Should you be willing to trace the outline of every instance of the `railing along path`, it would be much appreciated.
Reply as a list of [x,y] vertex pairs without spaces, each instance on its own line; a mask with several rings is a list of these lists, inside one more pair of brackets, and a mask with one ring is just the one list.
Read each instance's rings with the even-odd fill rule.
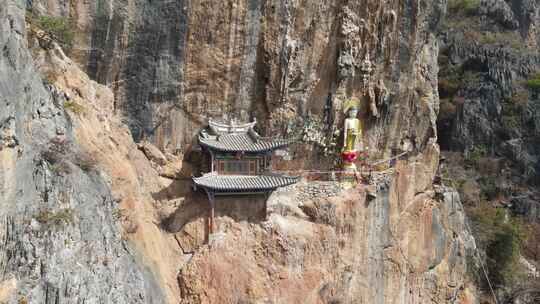
[[[321,175],[328,175],[328,180],[333,180],[337,179],[336,175],[347,173],[351,174],[351,171],[343,170],[275,170],[272,172],[276,173],[300,176],[306,178],[311,177],[308,179],[323,180]],[[356,173],[361,174],[367,173],[371,175],[374,174],[380,175],[384,174],[388,174],[394,171],[394,168],[392,167],[382,170],[375,170],[374,168],[375,166],[399,159],[410,152],[406,151],[392,157],[386,159],[380,160],[370,163],[364,164],[357,169]],[[320,178],[314,178],[319,174]]]

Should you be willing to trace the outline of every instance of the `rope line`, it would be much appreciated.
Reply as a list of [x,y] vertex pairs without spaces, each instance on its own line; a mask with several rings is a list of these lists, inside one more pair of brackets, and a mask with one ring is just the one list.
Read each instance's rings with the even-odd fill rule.
[[[475,252],[478,260],[480,264],[484,275],[488,283],[489,288],[491,292],[495,302],[495,304],[498,304],[498,300],[493,288],[491,281],[488,275],[484,264],[480,256],[479,251],[475,243]],[[469,226],[467,222],[468,221],[464,221],[468,231],[472,236],[472,231]]]
[[[273,170],[273,172],[280,173],[349,173],[352,171],[340,170],[325,171],[315,170]],[[389,158],[371,163],[367,164],[367,166],[373,166],[377,165],[393,160],[397,159],[409,153],[410,152],[406,151],[404,152],[399,154],[390,158]],[[377,173],[384,173],[393,169],[391,168],[383,170],[376,171],[378,170],[369,170],[370,172]]]
[[393,157],[379,161],[375,162],[369,165],[371,165],[372,166],[380,164],[385,162],[388,161],[394,160],[399,158],[409,153],[408,151],[405,151]]
[[[474,249],[475,255],[481,266],[484,275],[488,283],[489,288],[492,295],[496,304],[499,304],[497,297],[494,291],[493,286],[487,272],[484,264],[480,256],[479,250],[475,242],[475,247]],[[469,225],[466,219],[466,217],[464,221],[467,230],[472,236],[472,230]],[[453,180],[451,182],[454,189],[457,189],[455,184]],[[454,204],[454,195],[452,195],[452,204]]]

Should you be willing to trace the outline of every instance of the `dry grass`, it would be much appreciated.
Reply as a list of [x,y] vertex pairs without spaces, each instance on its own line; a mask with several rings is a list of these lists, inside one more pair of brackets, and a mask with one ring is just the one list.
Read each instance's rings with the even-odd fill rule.
[[55,212],[48,210],[41,210],[37,216],[36,215],[36,220],[41,223],[44,224],[58,226],[60,225],[73,223],[74,219],[73,210],[69,208],[63,209]]
[[86,172],[92,171],[96,169],[98,164],[97,160],[95,156],[89,153],[83,152],[81,152],[74,155],[73,163]]
[[80,115],[84,115],[86,112],[86,108],[80,104],[77,103],[73,101],[66,101],[64,104],[64,108],[69,111],[75,114]]

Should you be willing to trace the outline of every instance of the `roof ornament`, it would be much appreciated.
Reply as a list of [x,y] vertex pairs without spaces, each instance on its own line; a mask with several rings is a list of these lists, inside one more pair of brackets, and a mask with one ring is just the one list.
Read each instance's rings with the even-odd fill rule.
[[224,151],[266,152],[275,150],[284,147],[291,143],[291,140],[276,138],[268,138],[260,136],[255,130],[254,127],[256,123],[256,120],[249,123],[241,123],[229,121],[228,123],[221,123],[211,120],[210,119],[206,137],[202,132],[199,136],[199,143],[204,147],[215,150]]
[[202,129],[200,133],[202,138],[206,138],[205,139],[209,137],[208,132],[207,133],[206,129]]

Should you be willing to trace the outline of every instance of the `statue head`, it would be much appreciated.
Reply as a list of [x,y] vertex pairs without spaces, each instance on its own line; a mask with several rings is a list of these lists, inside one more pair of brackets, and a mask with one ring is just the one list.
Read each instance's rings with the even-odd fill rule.
[[349,108],[347,115],[348,113],[348,118],[356,118],[358,113],[358,111],[357,107],[353,107]]
[[354,118],[356,117],[358,113],[358,109],[360,105],[360,101],[355,97],[352,97],[352,98],[344,102],[343,109],[343,113],[349,118]]

